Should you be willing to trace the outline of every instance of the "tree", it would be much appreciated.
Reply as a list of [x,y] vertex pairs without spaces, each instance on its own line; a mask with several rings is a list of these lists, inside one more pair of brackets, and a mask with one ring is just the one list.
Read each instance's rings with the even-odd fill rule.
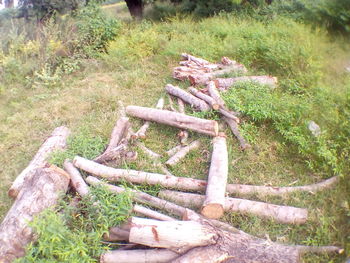
[[140,19],[143,17],[143,4],[142,0],[125,0],[126,3],[130,13],[133,18]]

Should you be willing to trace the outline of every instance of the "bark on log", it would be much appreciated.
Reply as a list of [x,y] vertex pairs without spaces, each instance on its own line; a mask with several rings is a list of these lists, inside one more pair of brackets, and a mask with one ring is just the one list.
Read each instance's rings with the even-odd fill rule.
[[129,240],[130,242],[145,245],[151,247],[167,248],[179,253],[187,251],[191,248],[199,246],[205,246],[216,243],[216,234],[204,225],[194,221],[162,221],[132,217],[130,221],[131,225]]
[[103,235],[103,239],[106,241],[114,242],[117,241],[128,241],[129,239],[129,230],[125,230],[118,227],[113,227],[111,228],[110,228],[109,232]]
[[7,263],[25,255],[25,247],[33,239],[32,230],[27,224],[34,218],[32,217],[36,215],[43,211],[43,210],[56,205],[61,193],[67,191],[70,178],[68,174],[63,170],[53,166],[46,168],[39,168],[35,169],[34,175],[26,180],[13,205],[8,212],[0,226],[0,262]]
[[129,106],[125,109],[129,115],[143,119],[173,126],[182,129],[187,129],[196,131],[200,133],[206,134],[212,136],[218,135],[218,122],[211,120],[207,120],[194,117],[179,113],[163,110],[142,107],[136,106]]
[[[146,137],[146,133],[149,127],[150,123],[149,121],[146,121],[142,127],[137,131],[135,135],[136,135],[137,139],[138,138],[144,139]],[[156,105],[156,109],[163,109],[164,105],[164,99],[162,98],[160,98],[157,103]]]
[[[283,206],[277,205],[261,202],[242,199],[234,198],[225,198],[223,206],[223,210],[230,212],[238,212],[242,214],[249,214],[258,216],[267,219],[271,219],[275,221],[280,223],[291,224],[302,224],[306,222],[308,215],[307,209],[298,208],[289,206]],[[178,192],[166,190],[159,191],[159,196],[162,198],[178,204],[185,207],[196,208],[200,208],[205,200],[205,196],[197,194]]]
[[228,157],[226,141],[225,137],[215,137],[213,140],[213,149],[210,168],[209,171],[208,180],[205,199],[202,203],[201,214],[207,217],[207,218],[216,219],[220,218],[224,213],[225,197],[226,189],[228,174]]
[[182,61],[181,60],[180,65],[190,66],[192,65],[187,63],[191,62],[195,64],[199,67],[205,67],[203,66],[211,64],[210,62],[204,59],[196,57],[186,53],[182,53],[181,56],[182,58],[186,60],[187,61]]
[[64,126],[62,126],[55,129],[52,133],[41,146],[36,154],[29,164],[17,177],[8,191],[8,195],[13,198],[16,198],[21,189],[28,179],[29,180],[34,174],[37,167],[43,167],[47,165],[46,159],[50,156],[50,154],[57,150],[63,150],[66,146],[66,142],[70,132],[68,128]]
[[191,107],[200,111],[208,111],[211,109],[210,108],[206,102],[196,97],[182,89],[178,87],[174,86],[170,84],[167,84],[165,88],[168,93],[183,100],[185,102],[189,104],[190,104]]
[[73,164],[80,169],[108,180],[110,181],[117,182],[123,180],[134,183],[142,184],[144,183],[152,185],[158,184],[165,187],[183,189],[192,191],[199,188],[198,182],[204,188],[206,184],[205,181],[189,178],[183,177],[179,177],[168,175],[152,173],[145,172],[141,171],[121,169],[117,169],[105,166],[78,156],[76,156],[73,161]]
[[169,166],[173,166],[175,165],[189,153],[190,151],[195,149],[199,147],[200,146],[200,142],[201,141],[198,140],[194,141],[188,145],[183,147],[170,158],[165,164]]
[[166,221],[174,221],[177,220],[169,216],[162,214],[158,212],[142,206],[138,205],[134,205],[133,210],[136,213],[152,218],[157,220]]
[[241,76],[243,77],[227,78],[218,78],[214,80],[217,88],[221,91],[225,91],[229,89],[231,87],[240,82],[254,82],[271,87],[273,89],[275,89],[277,85],[278,81],[276,77],[268,76]]
[[216,102],[220,107],[224,107],[225,106],[225,102],[224,101],[221,97],[218,90],[217,89],[214,81],[209,81],[207,85],[207,87],[209,94]]
[[250,144],[247,143],[244,138],[239,131],[238,128],[237,122],[236,122],[232,119],[226,117],[222,117],[222,118],[229,126],[232,132],[237,139],[239,143],[242,150],[246,150],[246,149],[250,148]]
[[214,110],[218,110],[220,107],[220,105],[211,97],[207,95],[202,92],[198,91],[197,89],[193,87],[189,87],[189,91],[195,96],[201,99],[211,106]]
[[70,161],[66,160],[63,165],[63,166],[65,170],[70,176],[71,181],[71,185],[76,192],[81,196],[86,196],[89,192],[89,188],[82,177],[79,171],[74,166]]
[[119,250],[109,251],[102,254],[100,258],[100,263],[166,263],[171,261],[177,258],[180,255],[168,249],[146,249],[142,250]]

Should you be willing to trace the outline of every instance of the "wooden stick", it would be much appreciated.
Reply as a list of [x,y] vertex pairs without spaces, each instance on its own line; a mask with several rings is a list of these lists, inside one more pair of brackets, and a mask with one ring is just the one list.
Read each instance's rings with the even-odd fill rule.
[[218,89],[222,91],[226,91],[227,90],[231,87],[240,82],[254,82],[271,87],[272,89],[276,88],[278,81],[276,77],[268,76],[242,76],[244,77],[226,78],[219,78],[215,79],[215,82]]
[[240,146],[242,150],[246,150],[246,149],[250,148],[250,144],[247,143],[244,138],[240,133],[238,129],[238,127],[237,122],[236,122],[232,119],[228,118],[224,116],[222,118],[229,126],[232,132],[235,136],[239,142]]
[[82,177],[79,171],[74,166],[70,161],[66,160],[63,165],[64,169],[70,176],[71,181],[70,181],[73,188],[81,197],[86,196],[89,192],[89,188]]
[[210,110],[210,107],[202,100],[196,97],[189,93],[184,90],[170,84],[167,84],[165,88],[168,93],[183,100],[185,102],[191,105],[191,107],[192,107],[200,111],[206,111]]
[[191,248],[199,246],[204,246],[216,243],[215,239],[216,235],[206,226],[194,221],[162,221],[132,217],[130,221],[131,225],[129,240],[131,242],[153,247],[167,248],[180,253],[187,251]]
[[182,159],[192,150],[196,149],[200,146],[200,142],[201,141],[197,140],[195,141],[194,141],[188,145],[183,147],[168,160],[165,164],[169,166],[173,166],[175,165]]
[[207,88],[210,95],[220,107],[224,107],[225,105],[225,103],[221,97],[218,90],[217,89],[214,81],[209,81],[207,85]]
[[37,168],[32,176],[25,181],[20,192],[17,197],[14,203],[8,212],[0,226],[0,262],[7,263],[11,262],[17,258],[25,256],[25,247],[33,240],[32,229],[28,225],[35,215],[37,215],[44,210],[53,206],[56,205],[62,193],[67,192],[69,181],[69,175],[63,170],[53,166],[46,168]]
[[[185,145],[187,142],[187,141],[189,134],[186,130],[182,130],[180,133],[180,141],[181,145]],[[179,107],[179,112],[183,114],[185,114],[185,107],[184,103],[182,99],[179,98],[177,99]]]
[[220,105],[211,97],[207,95],[202,92],[198,91],[197,89],[193,87],[189,87],[189,91],[195,96],[201,99],[210,105],[214,110],[218,110],[220,107]]
[[215,137],[213,140],[213,149],[210,168],[209,170],[208,181],[205,199],[202,204],[201,214],[208,218],[217,219],[221,217],[224,213],[225,197],[226,189],[228,174],[228,156],[226,143],[226,139],[223,137]]
[[142,107],[136,106],[129,106],[125,109],[129,115],[143,119],[173,126],[182,129],[193,130],[205,134],[212,136],[216,136],[219,132],[218,127],[218,122],[211,120],[207,120],[194,117],[179,113],[163,110]]
[[[250,214],[258,216],[267,219],[271,219],[276,221],[276,222],[288,224],[302,224],[306,222],[308,215],[307,209],[297,208],[289,206],[282,206],[261,202],[242,199],[234,198],[225,198],[223,207],[225,211],[234,212],[238,212],[244,214]],[[197,194],[178,192],[166,190],[162,190],[159,194],[160,197],[186,207],[197,208],[201,207],[205,198],[205,196]]]
[[173,156],[174,154],[180,150],[183,146],[182,145],[178,145],[172,148],[166,152],[169,157]]
[[[136,138],[140,138],[144,139],[146,137],[146,133],[149,127],[150,123],[149,121],[146,121],[142,127],[137,131],[135,135],[138,137]],[[162,98],[160,98],[157,103],[156,108],[157,109],[163,109],[164,105],[164,99]]]
[[158,212],[142,206],[138,205],[134,205],[133,210],[135,213],[139,213],[140,214],[157,220],[166,221],[174,221],[177,220],[169,216],[162,214]]
[[169,262],[173,260],[180,255],[168,249],[135,249],[133,250],[116,250],[105,252],[101,255],[100,260],[101,263],[165,263]]
[[59,150],[63,150],[66,146],[67,139],[70,133],[69,129],[64,126],[60,126],[62,127],[57,127],[41,146],[29,164],[17,177],[8,191],[8,195],[13,198],[16,198],[21,189],[25,183],[25,181],[30,179],[34,174],[36,170],[36,168],[41,167],[48,166],[47,159],[54,151]]

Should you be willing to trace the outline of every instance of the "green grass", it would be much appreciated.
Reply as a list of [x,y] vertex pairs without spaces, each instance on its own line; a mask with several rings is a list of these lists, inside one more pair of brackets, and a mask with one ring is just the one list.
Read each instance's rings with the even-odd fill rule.
[[[261,237],[269,236],[273,240],[295,244],[324,245],[340,245],[349,250],[349,161],[350,74],[343,71],[349,60],[346,40],[339,39],[335,40],[329,39],[323,30],[313,29],[288,19],[279,18],[266,22],[259,22],[249,18],[240,18],[229,15],[222,15],[197,21],[190,18],[173,17],[161,23],[146,21],[139,23],[123,23],[117,39],[111,43],[107,53],[96,58],[81,61],[82,65],[80,70],[61,79],[61,85],[57,88],[47,88],[43,86],[32,88],[26,87],[21,80],[13,80],[12,85],[3,87],[0,96],[0,149],[1,175],[0,217],[4,216],[11,203],[5,194],[11,182],[27,164],[42,142],[56,126],[65,124],[74,131],[67,152],[54,155],[54,162],[60,164],[64,158],[72,158],[76,153],[92,158],[102,150],[119,115],[117,101],[121,100],[127,105],[154,106],[160,96],[165,96],[164,87],[167,82],[187,87],[171,78],[171,71],[180,59],[180,53],[186,52],[217,62],[224,55],[246,64],[251,74],[269,74],[279,77],[279,88],[273,92],[262,87],[244,85],[228,93],[225,99],[230,107],[239,109],[244,113],[241,128],[246,139],[252,144],[252,148],[245,152],[240,151],[236,140],[227,129],[229,148],[229,182],[234,183],[276,185],[299,185],[313,183],[336,174],[341,174],[341,181],[335,188],[317,194],[299,193],[284,198],[251,196],[252,199],[309,208],[310,220],[303,226],[288,226],[250,216],[227,213],[224,219],[240,229]],[[210,138],[190,132],[190,140],[201,139],[202,146],[170,170],[177,176],[187,176],[206,179],[212,146]],[[166,160],[165,151],[178,144],[177,129],[152,123],[144,145],[163,156],[162,161]],[[152,164],[151,160],[134,146],[140,156],[135,162],[121,163],[121,167],[159,172]],[[328,255],[319,256],[309,255],[303,258],[303,262],[341,262],[344,256]],[[323,134],[319,142],[309,134],[305,124],[312,119],[321,126]],[[132,119],[135,130],[141,125],[141,121]],[[160,187],[148,187],[146,191],[157,192]],[[196,114],[187,109],[188,114]]]

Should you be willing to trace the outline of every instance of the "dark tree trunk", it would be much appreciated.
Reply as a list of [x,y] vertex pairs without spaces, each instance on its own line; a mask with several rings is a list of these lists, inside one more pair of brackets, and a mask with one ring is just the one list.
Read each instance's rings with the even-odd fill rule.
[[143,5],[142,0],[125,0],[126,3],[130,13],[132,17],[137,19],[141,19],[143,15]]

